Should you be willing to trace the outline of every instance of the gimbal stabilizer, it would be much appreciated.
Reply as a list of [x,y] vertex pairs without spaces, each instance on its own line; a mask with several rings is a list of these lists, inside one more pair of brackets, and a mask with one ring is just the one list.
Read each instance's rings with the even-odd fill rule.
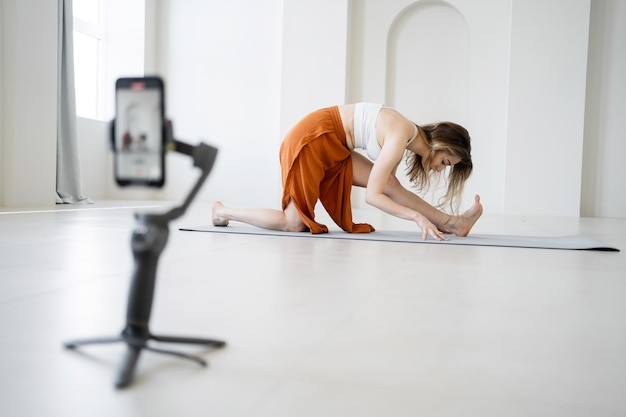
[[124,388],[131,382],[134,369],[142,349],[176,356],[194,361],[203,366],[207,364],[202,358],[177,351],[166,350],[149,346],[149,340],[167,343],[190,344],[219,348],[225,346],[225,341],[200,338],[155,335],[150,332],[149,325],[155,287],[157,266],[159,257],[166,245],[169,234],[169,222],[178,218],[184,214],[206,179],[212,168],[217,154],[217,149],[203,143],[193,146],[174,139],[170,121],[166,129],[168,148],[191,157],[194,165],[203,172],[181,206],[173,208],[162,214],[135,213],[137,224],[132,234],[131,245],[134,257],[134,266],[128,298],[126,324],[120,336],[77,340],[64,343],[65,348],[73,349],[81,345],[122,342],[127,343],[127,350],[119,369],[115,383],[117,388]]

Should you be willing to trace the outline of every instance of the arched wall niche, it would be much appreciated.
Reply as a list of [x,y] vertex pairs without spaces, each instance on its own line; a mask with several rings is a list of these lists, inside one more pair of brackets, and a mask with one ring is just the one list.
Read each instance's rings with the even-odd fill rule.
[[454,6],[444,1],[429,0],[414,2],[400,11],[393,21],[389,29],[387,40],[385,99],[386,104],[396,108],[419,124],[444,120],[449,120],[463,124],[468,120],[470,59],[470,47],[469,26],[463,14]]

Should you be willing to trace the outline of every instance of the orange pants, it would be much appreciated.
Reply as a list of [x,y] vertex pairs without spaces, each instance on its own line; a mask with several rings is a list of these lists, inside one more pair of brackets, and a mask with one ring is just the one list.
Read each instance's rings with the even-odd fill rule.
[[335,223],[345,231],[353,233],[367,233],[375,230],[372,226],[364,223],[358,224],[353,223],[350,198],[353,178],[351,152],[347,146],[345,134],[337,106],[318,110],[306,116],[288,132],[280,148],[280,158],[283,188],[282,205],[283,211],[292,200],[303,221],[312,234],[329,232],[325,225],[316,222],[314,210],[316,203],[320,201]]

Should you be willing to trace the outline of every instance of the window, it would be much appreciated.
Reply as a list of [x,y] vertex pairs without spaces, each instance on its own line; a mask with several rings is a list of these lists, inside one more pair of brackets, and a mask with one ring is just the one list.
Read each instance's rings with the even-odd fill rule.
[[99,75],[102,71],[103,54],[105,37],[104,22],[102,10],[102,2],[98,0],[73,0],[74,26],[74,61],[77,116],[95,119],[102,118],[102,103],[100,91],[100,79]]
[[114,87],[116,79],[123,76],[143,76],[144,69],[145,0],[73,0],[74,30],[74,63],[77,115],[81,117],[107,121],[114,117]]

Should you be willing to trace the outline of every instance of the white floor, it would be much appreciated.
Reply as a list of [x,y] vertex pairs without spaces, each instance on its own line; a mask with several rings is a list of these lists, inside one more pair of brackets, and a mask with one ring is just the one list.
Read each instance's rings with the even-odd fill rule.
[[[626,416],[626,219],[579,219],[483,216],[474,233],[545,235],[581,234],[622,249],[620,253],[395,243],[181,232],[177,227],[210,223],[210,204],[195,204],[187,215],[172,225],[169,243],[161,259],[151,324],[154,333],[221,338],[229,344],[221,350],[180,347],[209,361],[207,369],[184,359],[147,352],[141,354],[132,386],[119,391],[112,385],[125,348],[122,344],[91,346],[75,351],[63,349],[63,341],[94,336],[116,336],[123,329],[132,262],[130,242],[134,208],[116,203],[100,203],[89,206],[65,206],[42,212],[0,212],[0,415],[9,417],[126,416],[382,417],[421,416],[503,417],[518,416]],[[372,221],[379,229],[409,227],[388,218],[356,218]]]

